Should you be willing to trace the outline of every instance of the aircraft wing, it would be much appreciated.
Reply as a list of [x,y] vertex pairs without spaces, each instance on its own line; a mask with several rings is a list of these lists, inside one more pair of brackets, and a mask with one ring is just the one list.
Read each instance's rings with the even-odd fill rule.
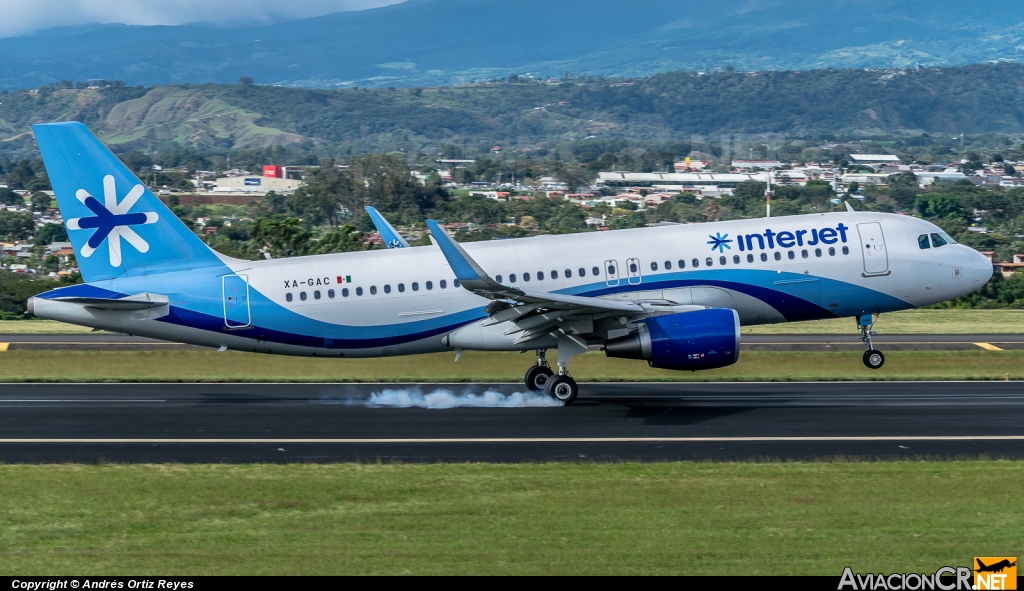
[[514,323],[504,334],[524,333],[514,341],[517,344],[541,337],[583,318],[593,319],[615,315],[638,316],[647,314],[648,310],[642,305],[634,302],[524,290],[500,284],[493,280],[435,220],[426,220],[428,229],[460,282],[462,287],[480,296],[493,300],[485,309],[489,317],[484,321],[483,326],[510,322]]
[[398,233],[394,228],[374,207],[366,206],[365,208],[374,224],[384,243],[388,249],[397,248],[406,248],[410,247],[409,243],[402,237]]

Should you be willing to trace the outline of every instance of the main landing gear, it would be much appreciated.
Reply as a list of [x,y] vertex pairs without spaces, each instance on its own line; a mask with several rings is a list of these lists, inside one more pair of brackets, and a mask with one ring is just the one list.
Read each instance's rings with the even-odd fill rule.
[[863,356],[863,362],[869,369],[880,369],[884,363],[885,358],[881,351],[875,350],[873,346],[872,337],[877,334],[872,330],[876,317],[870,314],[864,314],[857,318],[858,324],[861,334],[860,340],[864,343],[866,351]]
[[549,396],[561,402],[566,406],[572,404],[576,399],[579,393],[579,388],[575,380],[568,373],[567,368],[568,360],[587,351],[586,342],[580,338],[560,331],[558,341],[558,348],[559,356],[557,373],[552,371],[548,365],[545,356],[546,350],[537,350],[537,363],[526,372],[524,379],[527,388],[533,391],[543,391]]
[[528,369],[525,375],[524,380],[526,387],[532,391],[544,391],[547,383],[554,374],[548,365],[545,356],[547,350],[541,349],[537,351],[537,360],[536,364]]

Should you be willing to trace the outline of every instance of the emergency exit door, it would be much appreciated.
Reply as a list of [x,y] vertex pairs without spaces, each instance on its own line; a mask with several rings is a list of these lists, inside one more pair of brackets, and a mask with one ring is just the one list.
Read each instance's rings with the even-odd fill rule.
[[251,326],[251,322],[247,275],[227,275],[222,278],[224,317],[225,326],[230,329],[239,329]]
[[859,223],[857,227],[861,242],[861,249],[863,258],[864,276],[889,274],[889,265],[886,247],[880,223],[876,222]]

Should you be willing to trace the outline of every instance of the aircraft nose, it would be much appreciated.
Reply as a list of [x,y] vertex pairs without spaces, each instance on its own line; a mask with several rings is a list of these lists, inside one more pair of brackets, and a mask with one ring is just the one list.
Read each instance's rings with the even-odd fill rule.
[[991,278],[994,272],[993,263],[984,255],[979,252],[972,249],[972,256],[971,265],[975,286],[979,287],[987,283]]

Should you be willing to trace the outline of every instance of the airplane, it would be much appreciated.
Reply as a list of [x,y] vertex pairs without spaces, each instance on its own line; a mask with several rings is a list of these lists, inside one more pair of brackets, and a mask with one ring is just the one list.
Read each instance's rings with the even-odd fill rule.
[[[603,348],[606,356],[646,360],[650,367],[692,371],[729,366],[739,359],[741,325],[855,317],[865,347],[864,364],[877,370],[885,356],[872,345],[873,325],[879,314],[933,304],[976,291],[992,277],[992,264],[980,253],[953,240],[933,223],[903,215],[851,211],[458,244],[437,221],[426,220],[433,243],[429,246],[253,261],[235,259],[212,250],[181,222],[82,123],[68,122],[32,126],[85,282],[48,291],[29,299],[29,312],[37,316],[111,331],[228,350],[344,359],[455,351],[536,351],[536,360],[523,377],[527,389],[542,391],[569,406],[580,391],[568,370],[569,360],[593,348]],[[546,361],[547,349],[558,349],[555,370]]]
[[383,242],[388,249],[401,248],[410,248],[409,244],[381,214],[373,206],[366,206],[365,209],[373,222]]
[[1016,561],[1011,561],[1008,559],[1004,559],[991,565],[986,565],[979,559],[975,559],[978,565],[977,572],[1000,572],[1007,568],[1016,566]]

